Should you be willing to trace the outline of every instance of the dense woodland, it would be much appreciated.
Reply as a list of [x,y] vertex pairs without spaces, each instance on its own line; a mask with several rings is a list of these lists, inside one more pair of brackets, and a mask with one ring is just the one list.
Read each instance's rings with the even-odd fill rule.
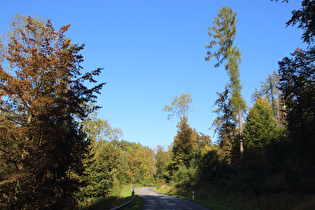
[[215,142],[210,136],[200,133],[189,125],[189,113],[194,109],[191,95],[184,93],[173,98],[170,105],[166,105],[162,110],[169,114],[167,119],[178,118],[177,133],[172,144],[167,148],[160,146],[154,149],[124,140],[122,131],[118,128],[112,128],[108,120],[99,118],[97,113],[96,99],[105,83],[99,83],[96,79],[103,69],[88,71],[82,69],[83,56],[79,53],[85,46],[73,43],[65,34],[70,25],[55,30],[51,21],[18,15],[12,19],[8,33],[0,39],[0,207],[6,209],[69,209],[86,207],[97,201],[110,196],[123,184],[172,185],[184,190],[205,188],[219,195],[252,195],[256,196],[283,193],[303,195],[314,195],[315,191],[315,62],[314,36],[315,32],[315,0],[303,0],[301,9],[292,12],[292,18],[287,22],[287,26],[296,26],[303,31],[302,39],[307,45],[307,49],[296,49],[291,55],[279,61],[279,69],[266,76],[253,93],[251,105],[246,103],[241,94],[242,84],[239,72],[239,65],[241,61],[241,51],[235,43],[237,20],[236,12],[230,7],[220,8],[217,16],[208,30],[210,41],[205,47],[207,52],[205,60],[216,67],[223,67],[227,74],[227,85],[217,96],[214,113],[218,114],[211,127],[216,132]]

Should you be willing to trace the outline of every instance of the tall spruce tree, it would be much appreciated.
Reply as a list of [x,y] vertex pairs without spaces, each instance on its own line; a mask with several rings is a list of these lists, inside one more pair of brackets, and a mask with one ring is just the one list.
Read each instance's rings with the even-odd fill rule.
[[241,94],[242,86],[240,82],[239,65],[241,61],[241,54],[239,48],[234,43],[236,31],[236,26],[237,22],[236,17],[236,13],[229,7],[224,6],[222,9],[219,9],[219,13],[213,22],[213,26],[208,28],[208,33],[210,37],[210,43],[204,47],[208,50],[205,60],[209,62],[213,58],[217,59],[217,62],[214,67],[218,67],[222,64],[224,64],[225,69],[228,74],[229,78],[229,82],[228,86],[232,94],[230,100],[231,105],[235,108],[238,118],[239,140],[241,159],[244,150],[243,141],[243,132],[242,115],[245,110],[246,106],[245,102]]

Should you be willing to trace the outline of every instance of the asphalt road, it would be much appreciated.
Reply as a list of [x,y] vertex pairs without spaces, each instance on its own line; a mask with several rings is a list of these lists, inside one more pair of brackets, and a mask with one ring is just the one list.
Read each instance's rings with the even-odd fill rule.
[[152,187],[145,187],[143,188],[136,188],[135,191],[142,200],[143,200],[144,204],[143,210],[189,210],[187,209],[194,210],[204,210],[208,209],[204,207],[197,204],[193,202],[177,198],[157,192],[152,189]]

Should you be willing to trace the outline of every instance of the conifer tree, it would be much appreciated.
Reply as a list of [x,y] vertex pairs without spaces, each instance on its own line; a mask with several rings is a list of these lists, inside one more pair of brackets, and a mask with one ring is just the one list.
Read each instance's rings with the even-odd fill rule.
[[174,139],[174,143],[172,149],[172,161],[174,165],[175,163],[175,168],[177,168],[181,165],[185,165],[187,168],[190,167],[190,161],[195,157],[195,153],[197,148],[197,135],[196,131],[189,126],[187,122],[187,118],[184,118],[178,125],[178,130],[177,134]]
[[266,100],[262,98],[258,98],[252,108],[250,109],[246,119],[244,130],[244,135],[245,147],[248,151],[245,152],[251,156],[248,157],[253,158],[253,156],[258,156],[263,154],[265,148],[275,136],[275,131],[277,124],[277,120],[273,117],[273,113],[271,105]]
[[218,67],[222,64],[224,64],[225,69],[229,76],[229,80],[228,87],[232,94],[230,100],[231,105],[235,108],[238,118],[238,123],[241,160],[244,148],[242,133],[243,135],[242,113],[245,111],[246,105],[241,93],[242,86],[240,82],[239,68],[239,64],[241,61],[241,54],[239,48],[234,43],[236,31],[236,26],[237,22],[236,17],[236,13],[233,12],[232,8],[224,6],[222,9],[219,9],[219,13],[213,22],[213,26],[208,28],[208,33],[210,37],[210,43],[204,48],[208,49],[207,54],[206,61],[209,61],[213,58],[217,59],[217,62],[214,67]]
[[252,96],[252,100],[255,101],[260,98],[262,97],[268,101],[271,105],[273,112],[274,117],[278,120],[278,125],[282,125],[283,124],[285,120],[283,115],[284,107],[285,107],[280,90],[279,89],[279,81],[280,83],[279,77],[276,71],[275,70],[272,74],[268,74],[268,76],[264,82],[261,82],[260,89],[258,90],[256,89]]
[[314,130],[315,124],[315,69],[315,53],[311,51],[306,51],[298,49],[292,54],[292,58],[285,57],[282,61],[279,62],[280,89],[283,93],[286,106],[286,117],[288,130],[291,135],[291,140],[296,144],[296,148],[301,148],[298,154],[302,156],[309,155],[309,160],[315,160],[314,150],[315,148],[315,134]]
[[216,134],[218,135],[218,145],[220,146],[219,157],[220,159],[224,159],[228,164],[232,163],[233,158],[235,155],[235,148],[239,148],[236,143],[238,140],[238,133],[236,127],[236,123],[237,121],[235,113],[235,109],[231,105],[230,100],[231,94],[229,91],[228,87],[226,87],[224,92],[220,93],[217,93],[219,97],[214,104],[219,107],[216,110],[212,111],[218,115],[214,121],[212,125]]

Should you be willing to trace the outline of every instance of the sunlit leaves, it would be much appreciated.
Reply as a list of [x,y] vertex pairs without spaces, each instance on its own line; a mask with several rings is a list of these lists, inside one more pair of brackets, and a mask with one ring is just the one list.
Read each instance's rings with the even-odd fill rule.
[[258,153],[262,153],[264,149],[270,142],[274,138],[275,134],[275,130],[277,125],[276,119],[273,117],[273,113],[270,105],[264,98],[258,98],[250,110],[247,116],[245,125],[244,130],[244,134],[245,148],[247,148],[253,152]]
[[166,105],[163,109],[163,111],[169,112],[168,119],[173,119],[174,116],[179,118],[181,120],[185,118],[187,118],[187,114],[192,111],[193,111],[194,107],[191,105],[192,101],[192,97],[191,94],[182,93],[179,97],[177,96],[172,99],[172,101],[171,105]]

